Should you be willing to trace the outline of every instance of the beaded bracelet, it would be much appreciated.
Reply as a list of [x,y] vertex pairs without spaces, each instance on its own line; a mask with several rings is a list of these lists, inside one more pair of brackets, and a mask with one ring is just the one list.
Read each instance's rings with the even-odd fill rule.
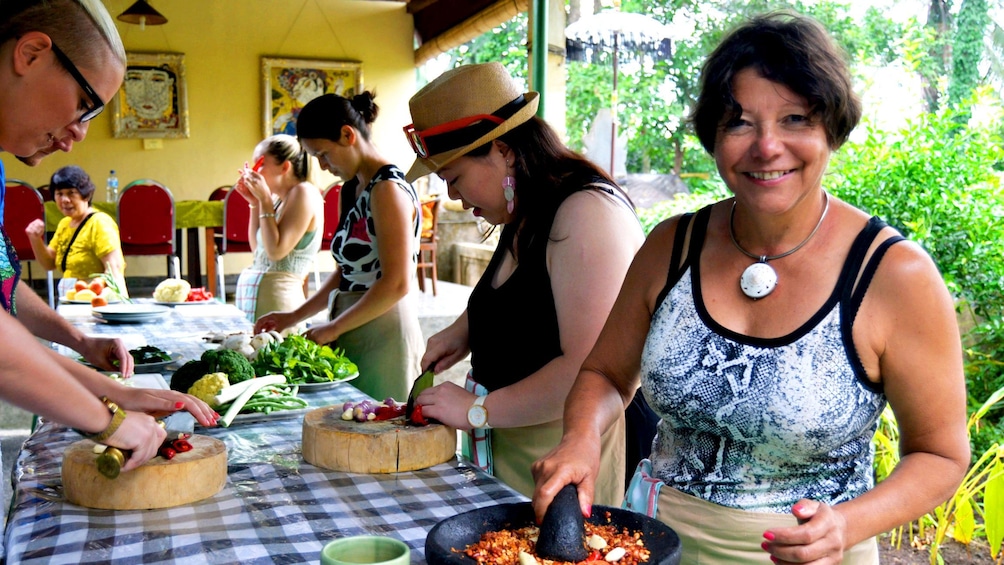
[[270,217],[275,218],[277,214],[273,213],[262,213],[264,214],[259,214],[259,218],[261,219]]

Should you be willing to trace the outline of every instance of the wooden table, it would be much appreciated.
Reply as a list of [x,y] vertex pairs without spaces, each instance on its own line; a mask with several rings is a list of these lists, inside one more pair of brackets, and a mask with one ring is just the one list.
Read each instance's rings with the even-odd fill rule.
[[[8,564],[41,563],[317,563],[323,544],[344,536],[368,534],[395,537],[411,546],[412,564],[425,564],[424,545],[427,532],[442,519],[480,507],[527,499],[459,457],[428,469],[398,474],[360,474],[329,471],[307,464],[301,457],[301,416],[235,425],[225,429],[195,429],[197,433],[221,439],[228,447],[228,483],[220,493],[201,502],[162,510],[128,511],[92,510],[70,504],[63,499],[60,475],[63,449],[81,437],[63,426],[45,422],[25,443],[14,466],[12,507],[4,537]],[[60,313],[88,334],[121,335],[135,342],[138,335],[149,343],[191,358],[207,347],[200,338],[206,330],[233,331],[250,329],[250,325],[233,306],[218,304],[175,307],[169,316],[150,324],[107,325],[91,318],[88,306],[60,305]],[[365,399],[365,395],[346,382],[305,395],[312,408]]]

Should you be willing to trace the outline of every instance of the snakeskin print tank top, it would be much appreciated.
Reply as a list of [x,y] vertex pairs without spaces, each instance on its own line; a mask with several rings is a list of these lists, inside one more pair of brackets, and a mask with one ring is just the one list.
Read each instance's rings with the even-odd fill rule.
[[904,239],[898,235],[882,243],[861,271],[866,251],[885,223],[873,217],[855,240],[833,293],[819,311],[794,332],[781,338],[764,339],[741,335],[717,325],[705,309],[700,290],[699,257],[710,214],[710,206],[697,213],[686,262],[671,273],[655,312],[642,356],[642,388],[648,402],[661,419],[651,455],[654,473],[669,486],[709,502],[748,511],[786,513],[801,498],[819,500],[831,505],[855,498],[873,487],[871,440],[886,402],[880,386],[867,380],[850,336],[854,317],[879,261],[891,244]]

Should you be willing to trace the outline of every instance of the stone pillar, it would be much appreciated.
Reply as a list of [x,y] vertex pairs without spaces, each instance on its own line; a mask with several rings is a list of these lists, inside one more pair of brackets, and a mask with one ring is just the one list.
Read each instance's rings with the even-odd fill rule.
[[[459,205],[451,201],[446,201],[439,212],[438,232],[437,268],[440,280],[463,284],[460,276],[455,269],[457,251],[454,244],[461,243],[481,244],[484,239],[482,228],[482,222],[468,210],[458,209]],[[491,248],[494,249],[494,242],[490,242]]]

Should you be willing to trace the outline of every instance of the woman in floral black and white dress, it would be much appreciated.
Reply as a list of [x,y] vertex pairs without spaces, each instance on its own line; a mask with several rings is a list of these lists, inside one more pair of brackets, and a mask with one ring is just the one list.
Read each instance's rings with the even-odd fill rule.
[[256,331],[286,328],[327,308],[330,314],[329,322],[309,328],[305,336],[319,343],[329,343],[344,350],[345,355],[359,367],[360,377],[352,384],[373,398],[406,398],[411,383],[417,376],[424,343],[415,308],[408,295],[416,267],[421,220],[417,192],[405,179],[403,171],[383,157],[370,140],[370,127],[379,111],[370,92],[364,92],[349,99],[331,93],[314,99],[301,110],[297,122],[297,134],[305,150],[318,158],[321,167],[346,181],[341,190],[343,212],[331,248],[337,268],[304,304],[294,311],[270,313],[257,321]]

